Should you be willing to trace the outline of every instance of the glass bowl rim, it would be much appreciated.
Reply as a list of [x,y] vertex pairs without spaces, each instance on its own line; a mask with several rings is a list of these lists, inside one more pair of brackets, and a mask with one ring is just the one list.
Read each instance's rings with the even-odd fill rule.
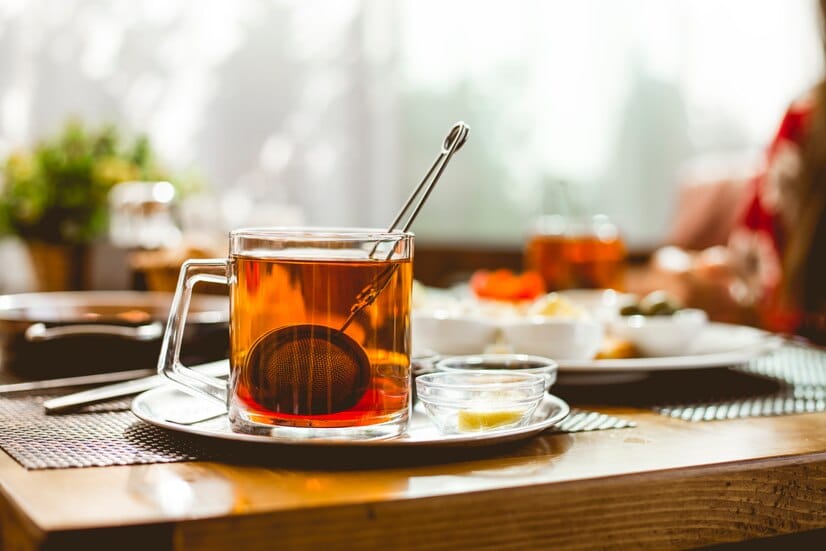
[[[496,369],[462,369],[453,371],[439,371],[423,374],[417,377],[416,382],[417,386],[427,389],[477,391],[514,390],[530,390],[539,384],[544,392],[545,378],[540,374],[516,370]],[[502,375],[515,380],[506,381],[497,383],[475,383],[470,382],[460,383],[449,383],[439,382],[439,380],[451,376],[487,376]]]
[[[558,362],[548,357],[530,354],[523,354],[513,353],[511,354],[485,354],[455,355],[442,357],[434,363],[434,367],[437,371],[446,372],[465,372],[474,370],[489,373],[495,371],[501,371],[507,373],[529,373],[533,370],[558,370]],[[486,368],[474,367],[472,361],[477,359],[479,363],[505,363],[508,359],[512,361],[536,362],[536,366],[512,367],[505,366],[494,368]],[[446,365],[452,361],[463,361],[468,362],[466,367]]]

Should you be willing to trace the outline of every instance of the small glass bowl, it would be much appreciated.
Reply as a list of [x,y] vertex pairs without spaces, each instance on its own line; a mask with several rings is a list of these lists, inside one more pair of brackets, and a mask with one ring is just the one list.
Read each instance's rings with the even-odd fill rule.
[[531,373],[543,376],[545,383],[545,390],[549,389],[557,379],[558,364],[554,360],[540,356],[520,354],[483,354],[481,355],[455,356],[442,359],[435,363],[435,371],[440,372],[458,372],[471,370],[482,371],[506,371],[512,373]]
[[428,416],[442,434],[453,434],[515,428],[527,425],[545,393],[545,378],[539,374],[501,371],[483,371],[465,370],[452,372],[439,372],[420,375],[416,380],[418,398]]
[[432,373],[435,369],[435,365],[440,357],[436,352],[428,349],[414,351],[411,355],[410,365],[411,389],[411,400],[414,405],[418,403],[418,399],[415,381],[416,377],[426,373]]
[[410,361],[412,374],[416,376],[434,371],[436,362],[441,358],[435,351],[428,349],[423,349],[412,352]]

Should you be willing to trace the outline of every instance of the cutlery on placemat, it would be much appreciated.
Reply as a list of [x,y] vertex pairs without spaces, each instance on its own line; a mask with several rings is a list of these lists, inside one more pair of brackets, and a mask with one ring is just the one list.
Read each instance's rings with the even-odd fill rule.
[[[135,379],[104,386],[46,400],[43,405],[47,413],[56,413],[73,409],[83,406],[108,400],[140,393],[167,383],[168,379],[159,375],[152,376]],[[208,376],[217,377],[228,375],[229,367],[227,359],[214,362],[191,367],[194,370]]]
[[141,369],[139,370],[132,370],[85,375],[29,381],[5,384],[0,384],[0,395],[21,392],[66,388],[77,386],[84,386],[98,384],[113,383],[130,380],[151,375],[156,370],[150,369]]

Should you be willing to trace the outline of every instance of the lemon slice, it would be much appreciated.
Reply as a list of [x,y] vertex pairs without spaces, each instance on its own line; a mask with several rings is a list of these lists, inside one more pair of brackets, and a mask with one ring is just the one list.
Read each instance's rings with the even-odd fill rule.
[[458,412],[457,427],[459,431],[479,431],[497,428],[512,424],[520,420],[523,412],[514,410],[484,411],[472,411],[462,410]]

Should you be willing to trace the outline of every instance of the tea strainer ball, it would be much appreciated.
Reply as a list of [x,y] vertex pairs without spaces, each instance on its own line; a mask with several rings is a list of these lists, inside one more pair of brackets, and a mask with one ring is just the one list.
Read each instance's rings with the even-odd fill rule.
[[245,367],[240,376],[242,384],[258,404],[272,411],[298,415],[323,415],[347,410],[355,406],[369,386],[371,378],[370,362],[362,346],[344,332],[334,328],[311,324],[285,326],[262,335],[251,348]]

